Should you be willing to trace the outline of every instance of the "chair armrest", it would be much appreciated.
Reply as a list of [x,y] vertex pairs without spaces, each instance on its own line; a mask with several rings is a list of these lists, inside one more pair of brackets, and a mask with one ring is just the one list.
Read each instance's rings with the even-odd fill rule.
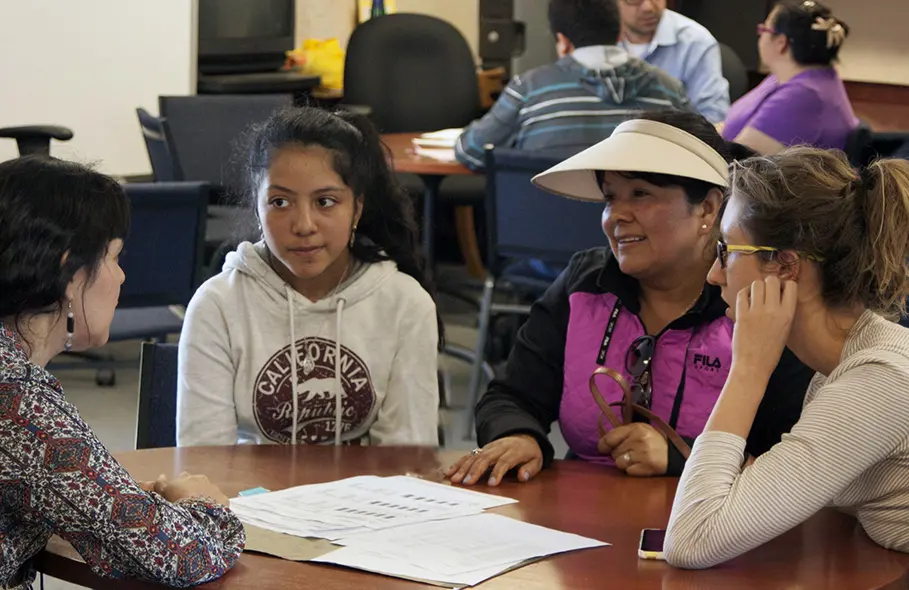
[[0,128],[0,138],[10,138],[14,139],[27,138],[52,138],[62,141],[66,141],[72,139],[74,133],[69,129],[61,126],[43,125],[34,125],[32,126],[21,126]]

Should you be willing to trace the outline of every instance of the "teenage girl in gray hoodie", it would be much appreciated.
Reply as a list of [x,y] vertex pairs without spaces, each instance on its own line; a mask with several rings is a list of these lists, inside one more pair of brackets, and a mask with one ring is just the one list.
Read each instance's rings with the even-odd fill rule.
[[424,273],[411,200],[396,184],[378,134],[366,118],[310,108],[292,108],[251,129],[248,145],[249,191],[263,235],[256,244],[246,242],[227,257],[223,270],[200,288],[189,305],[179,346],[178,445],[217,445],[241,442],[300,444],[332,443],[437,445],[438,414],[437,353],[439,346],[439,322],[431,287]]

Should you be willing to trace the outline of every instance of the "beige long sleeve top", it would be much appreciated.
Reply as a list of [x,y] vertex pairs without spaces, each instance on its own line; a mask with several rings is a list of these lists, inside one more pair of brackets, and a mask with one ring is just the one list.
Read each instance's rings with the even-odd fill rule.
[[802,416],[788,435],[746,469],[741,468],[745,439],[729,433],[712,431],[698,437],[679,484],[672,511],[664,549],[667,561],[678,567],[705,568],[727,561],[767,542],[799,524],[824,507],[836,507],[854,514],[872,539],[884,547],[909,553],[909,330],[867,311],[856,324],[847,340],[839,366],[828,376],[816,375],[807,392]]

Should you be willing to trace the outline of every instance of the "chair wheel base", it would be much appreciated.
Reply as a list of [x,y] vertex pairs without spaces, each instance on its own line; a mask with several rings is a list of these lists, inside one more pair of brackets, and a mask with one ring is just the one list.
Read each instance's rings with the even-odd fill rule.
[[95,383],[100,387],[111,387],[115,386],[116,382],[116,374],[114,370],[109,370],[105,369],[103,370],[99,370],[96,372]]

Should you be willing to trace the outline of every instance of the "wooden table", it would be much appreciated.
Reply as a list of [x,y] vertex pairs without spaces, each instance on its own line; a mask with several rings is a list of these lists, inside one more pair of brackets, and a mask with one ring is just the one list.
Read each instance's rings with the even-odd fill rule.
[[[419,133],[382,134],[382,139],[392,153],[394,171],[401,173],[408,173],[418,175],[424,183],[423,226],[423,245],[428,267],[433,269],[434,261],[434,235],[435,213],[441,182],[448,176],[465,176],[476,174],[456,161],[449,162],[441,161],[417,155],[413,148],[412,141]],[[480,254],[474,227],[474,216],[473,207],[459,205],[456,209],[456,224],[458,241],[468,269],[471,275],[477,278],[484,278],[484,267]]]
[[[610,542],[613,546],[555,556],[482,583],[482,589],[590,589],[594,588],[683,590],[772,589],[786,588],[837,589],[903,588],[909,571],[909,555],[887,551],[871,542],[852,518],[828,509],[782,537],[727,564],[707,571],[681,571],[660,562],[638,560],[636,553],[641,528],[666,526],[677,481],[672,478],[640,479],[625,477],[616,471],[577,461],[559,461],[527,485],[509,481],[494,489],[479,489],[515,498],[519,503],[494,510],[510,517]],[[116,457],[138,479],[150,480],[162,473],[172,476],[185,470],[206,474],[232,496],[245,489],[261,485],[271,490],[365,474],[389,475],[411,473],[431,476],[459,455],[421,448],[317,447],[264,446],[164,449],[123,453]],[[293,562],[246,553],[232,571],[204,588],[231,590],[311,589],[330,590],[369,588],[378,590],[422,588],[412,582],[328,566]],[[94,577],[67,543],[54,538],[37,565],[45,574],[97,589],[154,587],[132,581],[112,581]]]

